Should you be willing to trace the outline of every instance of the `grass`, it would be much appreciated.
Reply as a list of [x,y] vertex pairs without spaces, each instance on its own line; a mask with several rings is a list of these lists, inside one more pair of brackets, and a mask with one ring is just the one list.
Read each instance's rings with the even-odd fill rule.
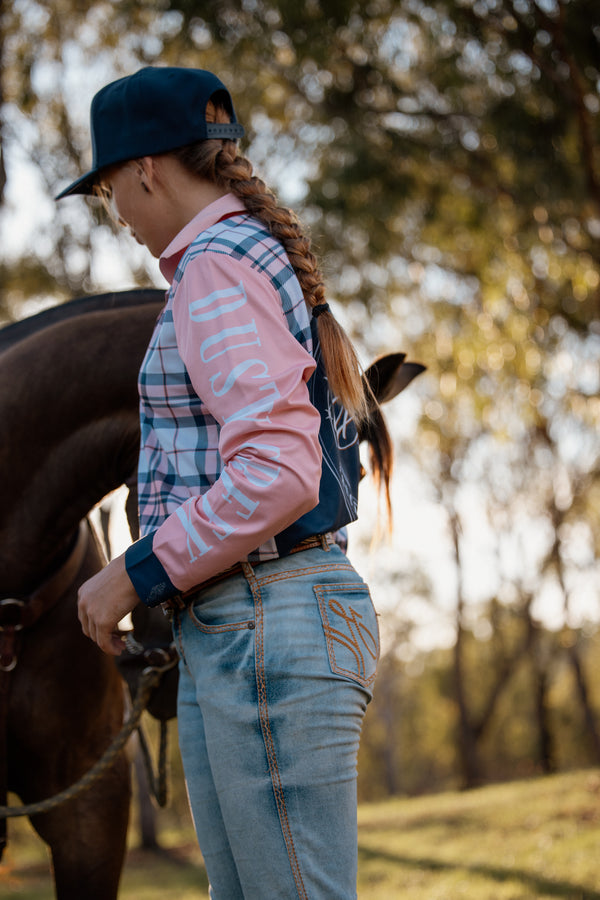
[[[464,793],[451,793],[361,805],[359,813],[359,900],[464,900],[552,900],[600,900],[600,769],[486,787]],[[165,849],[158,855],[130,848],[122,880],[120,900],[163,900],[165,894],[183,900],[203,900],[208,897],[206,879],[190,825],[187,821],[182,827],[161,829],[160,838]],[[10,820],[9,843],[0,871],[0,896],[6,900],[54,900],[45,849],[24,820]]]
[[598,851],[600,844],[600,773],[588,771],[487,787],[464,793],[450,793],[411,800],[397,800],[361,807],[359,816],[360,882],[360,900],[387,900],[406,897],[412,900],[543,900],[554,897],[566,900],[600,900],[600,871]]

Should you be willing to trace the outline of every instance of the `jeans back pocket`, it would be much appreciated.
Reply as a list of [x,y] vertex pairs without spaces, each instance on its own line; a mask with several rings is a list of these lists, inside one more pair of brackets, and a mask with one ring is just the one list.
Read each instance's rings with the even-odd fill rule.
[[355,584],[336,584],[318,585],[314,588],[318,601],[326,640],[330,666],[334,673],[350,678],[366,688],[370,688],[375,679],[380,647],[377,617],[368,588],[365,583]]

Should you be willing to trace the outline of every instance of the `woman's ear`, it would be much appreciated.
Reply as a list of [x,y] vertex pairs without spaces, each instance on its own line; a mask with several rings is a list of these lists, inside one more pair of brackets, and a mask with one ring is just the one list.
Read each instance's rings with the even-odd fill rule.
[[146,193],[150,193],[154,190],[156,177],[155,164],[153,157],[147,156],[136,160],[137,172],[143,189]]

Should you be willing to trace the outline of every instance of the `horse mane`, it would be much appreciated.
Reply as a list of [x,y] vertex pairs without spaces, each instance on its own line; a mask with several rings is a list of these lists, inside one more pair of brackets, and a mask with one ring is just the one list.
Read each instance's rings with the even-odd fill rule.
[[136,307],[151,303],[163,303],[165,296],[165,290],[149,288],[104,293],[80,297],[51,307],[31,316],[4,326],[0,330],[0,353],[26,338],[50,326],[90,312]]

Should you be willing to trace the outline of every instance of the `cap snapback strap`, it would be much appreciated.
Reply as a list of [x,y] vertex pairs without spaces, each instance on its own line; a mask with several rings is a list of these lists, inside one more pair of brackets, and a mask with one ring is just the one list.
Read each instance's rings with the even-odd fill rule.
[[207,123],[206,128],[207,138],[224,139],[234,140],[243,137],[244,133],[244,129],[242,125],[238,123]]

